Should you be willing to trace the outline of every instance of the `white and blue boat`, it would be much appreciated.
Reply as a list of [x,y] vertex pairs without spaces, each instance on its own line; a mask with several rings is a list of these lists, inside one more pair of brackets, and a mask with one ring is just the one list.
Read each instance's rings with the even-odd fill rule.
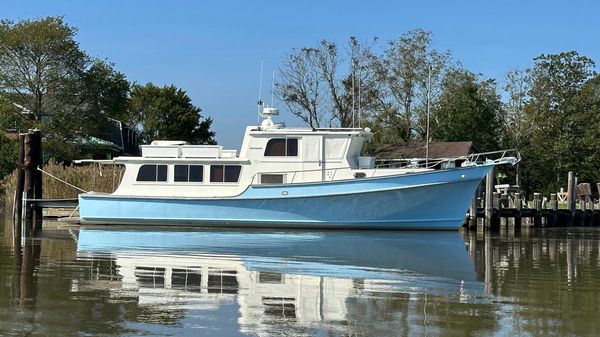
[[80,220],[81,224],[150,224],[184,226],[319,228],[424,229],[456,229],[463,223],[468,206],[482,179],[495,164],[514,163],[518,160],[500,151],[501,157],[495,160],[479,160],[485,156],[477,155],[461,159],[461,167],[435,170],[430,167],[407,166],[403,167],[375,167],[375,158],[360,156],[363,143],[373,135],[368,128],[331,128],[327,129],[289,128],[273,122],[272,117],[279,113],[273,108],[265,108],[262,114],[265,118],[261,125],[247,127],[239,154],[234,150],[227,150],[215,145],[191,145],[177,141],[157,141],[142,147],[142,157],[117,157],[112,162],[125,166],[125,172],[118,188],[112,194],[86,193],[79,195]]

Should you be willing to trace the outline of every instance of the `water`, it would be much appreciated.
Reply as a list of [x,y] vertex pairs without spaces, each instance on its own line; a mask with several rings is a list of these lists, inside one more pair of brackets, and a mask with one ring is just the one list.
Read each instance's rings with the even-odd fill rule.
[[47,224],[48,228],[37,238],[14,242],[10,225],[0,228],[0,336],[398,336],[597,336],[600,332],[600,230],[595,228],[524,231],[520,233],[483,234],[451,232],[328,231],[208,230],[171,231],[155,227],[133,230],[101,227],[82,229]]

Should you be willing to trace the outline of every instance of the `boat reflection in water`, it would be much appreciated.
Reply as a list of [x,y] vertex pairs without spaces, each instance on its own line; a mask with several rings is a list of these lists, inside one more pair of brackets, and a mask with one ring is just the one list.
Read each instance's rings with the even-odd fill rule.
[[[261,230],[225,231],[192,229],[178,231],[149,228],[82,227],[79,232],[77,259],[108,261],[109,267],[93,281],[79,281],[74,292],[101,286],[110,288],[112,298],[128,298],[137,301],[138,305],[156,309],[164,316],[168,311],[195,310],[218,310],[223,303],[236,304],[239,309],[237,316],[239,332],[268,335],[276,331],[315,328],[341,332],[353,331],[352,323],[369,317],[355,317],[376,312],[377,298],[402,296],[401,302],[409,306],[410,297],[443,296],[447,301],[460,303],[465,298],[484,296],[484,284],[478,281],[460,233],[456,232],[328,231],[283,231]],[[409,308],[397,308],[405,314]],[[385,313],[396,311],[386,307]]]

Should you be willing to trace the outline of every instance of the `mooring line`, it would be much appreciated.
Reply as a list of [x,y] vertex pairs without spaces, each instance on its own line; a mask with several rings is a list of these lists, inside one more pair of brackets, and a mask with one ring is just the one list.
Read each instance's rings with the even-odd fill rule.
[[43,170],[39,167],[36,169],[47,175],[69,186],[80,191],[85,192],[83,193],[87,193],[89,192],[85,190],[76,186],[49,173]]

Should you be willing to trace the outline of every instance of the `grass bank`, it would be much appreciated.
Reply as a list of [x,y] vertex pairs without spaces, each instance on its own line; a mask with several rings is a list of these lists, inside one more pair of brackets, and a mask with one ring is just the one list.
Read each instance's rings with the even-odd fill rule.
[[[94,164],[79,166],[64,166],[60,164],[49,163],[41,169],[59,179],[53,178],[47,174],[42,173],[43,185],[43,197],[48,199],[71,198],[76,198],[80,191],[58,180],[58,179],[65,181],[86,191],[91,191],[111,193],[117,188],[124,170],[123,166],[103,165]],[[17,183],[17,170],[15,170],[2,181],[2,189],[5,193],[5,204],[8,208],[12,207],[15,192]]]

